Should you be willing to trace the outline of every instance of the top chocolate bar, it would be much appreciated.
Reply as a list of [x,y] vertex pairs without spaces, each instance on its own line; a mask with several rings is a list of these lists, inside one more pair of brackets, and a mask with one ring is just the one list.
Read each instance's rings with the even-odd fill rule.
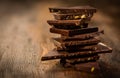
[[57,7],[53,8],[49,8],[49,11],[52,13],[58,13],[62,14],[71,13],[95,13],[96,12],[96,8],[94,8],[90,6],[78,6],[74,7],[61,7],[55,8]]

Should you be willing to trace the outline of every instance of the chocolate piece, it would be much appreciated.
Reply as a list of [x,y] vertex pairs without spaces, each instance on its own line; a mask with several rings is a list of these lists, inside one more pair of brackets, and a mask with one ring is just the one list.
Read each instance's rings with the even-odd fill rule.
[[93,51],[97,49],[99,47],[96,45],[93,45],[89,46],[78,46],[66,47],[68,48],[64,47],[57,47],[57,51],[60,52],[61,52],[65,51],[70,52],[83,51]]
[[83,23],[83,24],[78,26],[70,25],[53,25],[51,26],[59,29],[61,29],[72,30],[76,29],[87,28],[88,27],[88,23]]
[[50,32],[53,33],[62,34],[60,35],[67,36],[72,36],[76,35],[89,33],[98,32],[98,27],[90,28],[86,28],[73,30],[69,30],[59,29],[52,27],[51,29],[50,27]]
[[[53,14],[55,19],[58,20],[76,20],[84,18],[90,18],[91,19],[93,15],[93,13],[80,14],[79,13],[77,14],[71,13],[73,14]],[[83,16],[84,16],[84,17],[83,18]]]
[[84,52],[76,52],[74,53],[62,52],[53,51],[51,52],[46,56],[43,56],[41,60],[43,61],[46,60],[58,59],[63,58],[71,58],[80,57],[84,57],[97,54],[98,53],[90,51]]
[[60,42],[75,41],[79,41],[86,40],[96,37],[102,33],[103,32],[94,32],[96,33],[91,33],[87,34],[77,35],[70,37],[66,36],[62,36],[57,38],[52,38],[52,39],[57,41]]
[[94,61],[98,60],[99,58],[99,56],[97,55],[92,55],[94,56],[80,58],[67,59],[66,58],[66,63],[74,64],[83,63]]
[[60,64],[61,64],[65,67],[73,67],[74,64],[76,67],[76,64],[79,64],[91,62],[96,62],[99,58],[99,56],[97,55],[92,55],[92,56],[80,58],[79,57],[77,58],[64,59],[60,59]]
[[78,41],[90,39],[96,37],[101,34],[105,34],[104,33],[103,29],[102,31],[91,33],[85,34],[77,35],[70,37],[66,36],[62,36],[57,38],[51,38],[53,39],[60,42],[71,41],[76,41],[74,40]]
[[60,37],[58,38],[53,38],[53,39],[61,41],[61,42],[66,41],[71,41],[78,40],[76,41],[80,40],[84,40],[92,38],[97,36],[101,34],[105,34],[104,33],[103,29],[102,31],[96,32],[85,34],[76,35],[71,37],[65,36],[61,36],[61,39]]
[[87,45],[96,44],[100,42],[100,40],[95,38],[93,38],[91,39],[78,41],[71,41],[59,42],[62,44],[60,45],[65,47],[70,46],[76,46],[74,45],[78,46],[77,45],[83,46]]
[[80,14],[89,13],[95,13],[96,11],[96,9],[92,7],[88,6],[77,6],[75,7],[63,7],[53,8],[49,8],[49,11],[52,13],[57,13],[64,14],[69,13],[67,14],[72,13],[82,13]]
[[42,61],[55,59],[66,58],[70,58],[79,57],[83,57],[92,55],[102,53],[111,53],[112,51],[112,49],[104,44],[103,43],[99,43],[99,48],[97,50],[93,51],[77,52],[73,53],[69,53],[64,51],[65,52],[58,52],[54,50],[50,52],[46,55],[41,58]]
[[85,23],[88,23],[90,20],[90,18],[83,18],[85,19],[73,20],[47,20],[47,22],[49,25],[58,26],[79,26]]
[[59,42],[63,42],[76,41],[88,40],[89,39],[94,38],[94,36],[90,35],[82,35],[78,37],[68,37],[64,36],[56,38],[51,38],[54,40],[58,41]]

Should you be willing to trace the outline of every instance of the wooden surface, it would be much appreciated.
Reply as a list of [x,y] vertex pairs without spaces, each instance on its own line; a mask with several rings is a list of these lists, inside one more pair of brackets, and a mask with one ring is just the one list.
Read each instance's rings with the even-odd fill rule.
[[[55,61],[52,61],[54,62],[50,62],[54,64],[49,70],[47,69],[46,71],[46,75],[44,75],[45,77],[46,78],[62,78],[60,77],[65,78],[103,78],[101,73],[97,73],[82,71],[76,70],[72,68],[65,68],[60,65],[59,62],[56,61],[56,64]],[[49,62],[47,62],[42,65],[46,65],[45,64],[47,65],[44,67],[50,66]],[[48,77],[46,77],[46,76],[47,76]]]

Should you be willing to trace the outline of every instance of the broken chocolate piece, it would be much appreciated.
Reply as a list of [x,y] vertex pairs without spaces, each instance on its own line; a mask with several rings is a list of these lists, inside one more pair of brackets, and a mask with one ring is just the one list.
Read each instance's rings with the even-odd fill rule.
[[[76,20],[84,18],[90,18],[91,19],[93,15],[93,13],[89,13],[83,14],[80,13],[76,14],[73,13],[69,14],[53,14],[55,19],[58,20]],[[83,18],[83,16],[84,16],[84,17]]]
[[49,25],[58,26],[79,26],[85,24],[83,23],[88,23],[90,20],[90,18],[83,18],[85,19],[73,20],[47,20],[47,22]]
[[51,26],[59,29],[61,29],[71,30],[78,29],[87,28],[88,27],[88,23],[82,23],[84,24],[77,26],[71,25],[67,26],[69,25],[53,25]]
[[91,45],[89,46],[75,46],[69,47],[65,48],[67,47],[64,47],[60,46],[62,47],[57,47],[57,51],[60,52],[61,52],[65,51],[70,52],[83,51],[93,51],[97,49],[99,47],[96,45]]
[[50,27],[50,32],[53,33],[62,34],[60,35],[67,36],[72,36],[76,35],[89,33],[98,32],[98,27],[89,28],[77,29],[73,30],[69,30],[59,29],[52,27],[51,29]]
[[95,61],[99,59],[99,56],[97,55],[92,55],[94,56],[80,58],[76,58],[66,59],[66,63],[75,64],[88,62]]
[[79,13],[83,14],[88,13],[95,13],[96,11],[96,9],[92,7],[88,6],[77,6],[75,7],[63,7],[53,8],[49,8],[49,11],[52,13],[56,13],[65,14],[68,13],[66,14],[73,13]]
[[77,45],[83,46],[87,45],[96,44],[100,42],[100,40],[95,38],[93,38],[91,39],[78,41],[71,41],[59,42],[62,44],[60,45],[65,47],[70,46],[76,46],[74,45],[78,46]]
[[102,31],[96,32],[85,34],[76,35],[71,37],[65,36],[61,36],[61,39],[60,37],[58,38],[53,38],[53,39],[61,41],[61,42],[66,41],[72,41],[77,40],[77,41],[81,40],[85,40],[88,39],[93,38],[101,34],[105,34],[104,33],[103,29]]

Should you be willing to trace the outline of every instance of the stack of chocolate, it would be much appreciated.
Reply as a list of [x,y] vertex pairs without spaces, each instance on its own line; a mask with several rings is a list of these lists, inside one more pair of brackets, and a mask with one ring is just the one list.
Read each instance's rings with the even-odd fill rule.
[[[99,58],[99,55],[97,54],[104,53],[108,53],[112,52],[112,49],[101,42],[98,36],[102,33],[103,33],[103,31],[99,31],[98,27],[88,27],[88,25],[93,15],[96,11],[96,9],[92,7],[88,6],[78,6],[76,7],[67,7],[53,8],[49,8],[49,10],[52,14],[53,13],[55,20],[48,20],[47,23],[51,26],[50,31],[52,33],[60,34],[62,36],[57,38],[53,38],[56,42],[56,48],[53,50],[49,52],[44,56],[43,56],[41,60],[43,61],[48,60],[56,59],[60,59],[60,63],[65,67],[74,66],[74,67],[79,66],[85,68],[85,66],[90,68],[91,67],[96,67],[96,62]],[[94,68],[91,69],[94,70]]]

